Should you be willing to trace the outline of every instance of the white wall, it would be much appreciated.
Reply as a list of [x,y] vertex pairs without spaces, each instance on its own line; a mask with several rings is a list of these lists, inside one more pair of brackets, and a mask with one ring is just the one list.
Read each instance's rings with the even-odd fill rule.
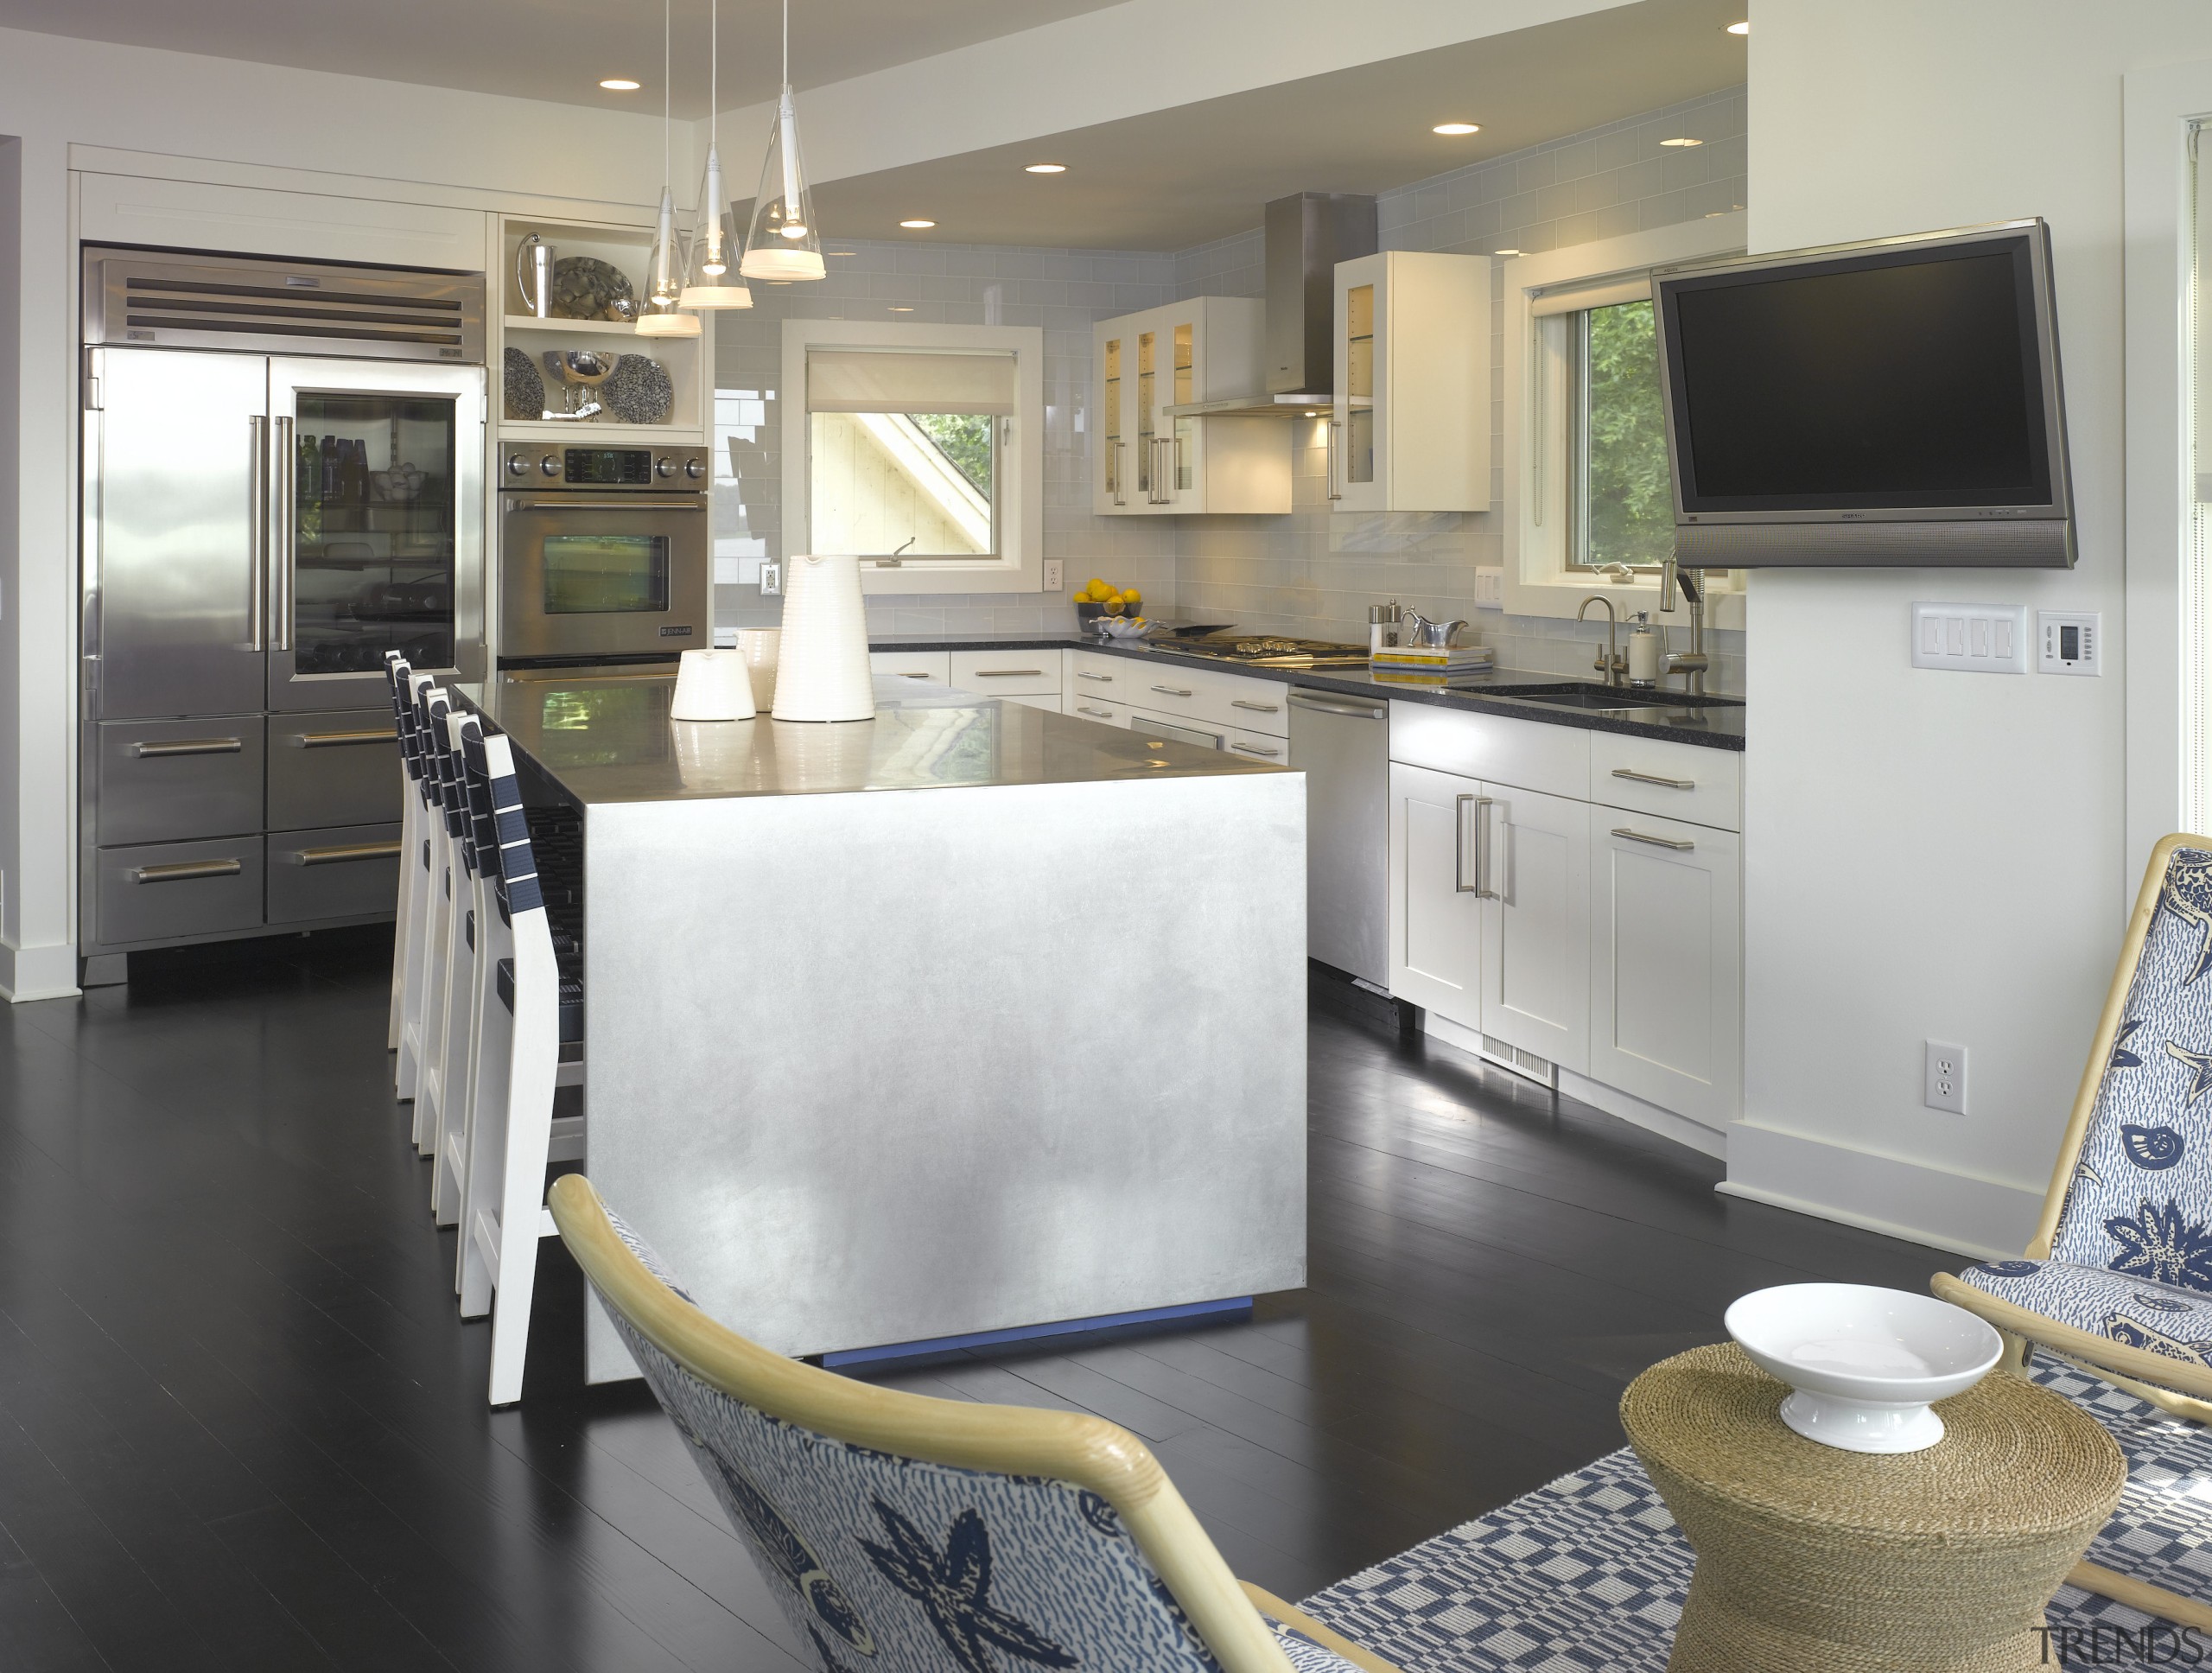
[[[2111,970],[2133,887],[2123,843],[2122,80],[2132,67],[2212,54],[2212,12],[2189,0],[1950,0],[1937,7],[1907,0],[1759,0],[1750,46],[1751,247],[1771,250],[2039,213],[2051,223],[2082,559],[2073,573],[1758,571],[1750,588],[1747,680],[1752,704],[1746,800],[1746,1123],[1730,1139],[1731,1186],[1850,1219],[1888,1223],[1957,1249],[2018,1253],[2031,1231]],[[2107,673],[2100,679],[1948,674],[1909,667],[1908,606],[1922,597],[2102,611]],[[1961,1041],[1970,1050],[1968,1115],[1948,1116],[1921,1107],[1923,1040]]]
[[[13,410],[0,426],[0,445],[15,431],[21,493],[10,506],[0,472],[0,722],[11,736],[0,749],[0,868],[7,896],[0,939],[0,989],[18,998],[71,990],[75,976],[70,906],[70,833],[75,646],[74,491],[68,446],[78,399],[69,300],[76,282],[69,196],[70,146],[99,146],[296,171],[301,187],[332,189],[317,174],[408,181],[423,202],[460,203],[471,192],[635,204],[653,194],[661,170],[661,130],[657,118],[322,74],[0,29],[0,137],[21,161],[20,313],[14,367]],[[689,178],[689,134],[678,129],[677,168]]]

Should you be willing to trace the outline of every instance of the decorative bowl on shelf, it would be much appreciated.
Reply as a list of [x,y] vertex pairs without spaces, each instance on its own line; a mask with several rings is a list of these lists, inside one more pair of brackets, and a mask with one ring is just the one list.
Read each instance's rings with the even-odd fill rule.
[[1782,1421],[1798,1434],[1824,1446],[1867,1454],[1905,1454],[1931,1447],[1943,1438],[1943,1422],[1930,1403],[1964,1392],[1993,1368],[2002,1352],[2002,1340],[1993,1326],[1961,1308],[1925,1295],[1862,1285],[1810,1282],[1764,1288],[1739,1298],[1726,1312],[1725,1327],[1756,1364],[1793,1389],[1778,1409]]
[[1137,617],[1141,613],[1141,602],[1133,606],[1125,605],[1118,608],[1096,601],[1080,599],[1074,601],[1078,623],[1091,627],[1102,620]]
[[553,270],[551,316],[557,318],[591,320],[633,320],[636,315],[632,288],[627,276],[607,262],[591,257],[573,256],[559,258]]
[[1155,624],[1142,616],[1130,617],[1101,616],[1092,625],[1102,636],[1111,639],[1126,639],[1143,638]]

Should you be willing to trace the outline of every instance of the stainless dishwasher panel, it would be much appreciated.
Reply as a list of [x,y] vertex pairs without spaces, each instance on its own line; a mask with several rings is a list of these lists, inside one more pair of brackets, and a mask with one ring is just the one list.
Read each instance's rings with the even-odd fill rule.
[[267,920],[271,926],[391,913],[395,909],[398,889],[401,825],[396,822],[273,834],[268,837]]
[[101,846],[115,846],[257,832],[263,826],[263,720],[257,714],[225,718],[176,721],[126,721],[99,723],[94,728],[98,778],[96,840]]
[[1309,957],[1382,988],[1388,983],[1388,706],[1383,701],[1294,688],[1289,691],[1289,765],[1307,775],[1307,918]]
[[402,816],[400,769],[393,714],[389,705],[378,709],[341,710],[300,715],[272,715],[268,721],[268,827],[272,832],[396,821]]
[[1191,744],[1202,748],[1220,751],[1225,748],[1224,734],[1161,721],[1149,716],[1135,716],[1130,721],[1133,730],[1166,741]]
[[105,948],[181,940],[256,929],[263,924],[264,839],[258,833],[245,836],[97,850],[97,944]]

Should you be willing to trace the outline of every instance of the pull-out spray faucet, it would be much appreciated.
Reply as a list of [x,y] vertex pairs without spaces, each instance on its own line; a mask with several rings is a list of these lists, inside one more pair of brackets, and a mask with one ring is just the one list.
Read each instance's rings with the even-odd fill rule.
[[1665,660],[1664,672],[1683,676],[1685,696],[1703,696],[1705,675],[1710,663],[1704,645],[1705,609],[1702,581],[1678,566],[1675,557],[1669,553],[1662,568],[1659,609],[1663,614],[1674,613],[1677,589],[1688,602],[1691,620],[1691,648],[1688,653],[1669,653]]

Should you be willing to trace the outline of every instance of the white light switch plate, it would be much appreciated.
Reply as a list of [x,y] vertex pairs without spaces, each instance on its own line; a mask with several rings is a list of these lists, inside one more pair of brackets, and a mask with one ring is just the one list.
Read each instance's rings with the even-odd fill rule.
[[1478,568],[1474,572],[1474,601],[1478,606],[1503,607],[1503,569]]
[[2098,677],[2101,671],[2101,630],[2100,613],[2037,611],[2038,668],[2042,672]]
[[1912,606],[1911,666],[1987,673],[2024,674],[2028,671],[2028,633],[2024,606],[1915,601]]

